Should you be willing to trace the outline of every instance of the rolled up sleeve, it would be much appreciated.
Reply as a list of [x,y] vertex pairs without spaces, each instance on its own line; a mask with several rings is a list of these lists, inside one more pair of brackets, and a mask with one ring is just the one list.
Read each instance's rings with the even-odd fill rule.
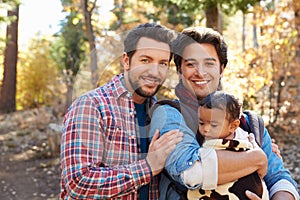
[[[191,189],[199,188],[204,186],[206,188],[215,188],[217,184],[217,158],[215,150],[210,149],[208,150],[201,148],[196,139],[195,134],[187,125],[181,113],[176,109],[168,105],[164,105],[156,108],[152,116],[150,128],[150,134],[153,135],[156,129],[160,130],[161,135],[171,130],[178,129],[184,134],[183,141],[177,144],[175,149],[168,157],[166,163],[165,168],[169,174],[173,179]],[[193,173],[194,177],[189,175]],[[193,177],[190,181],[189,177]]]

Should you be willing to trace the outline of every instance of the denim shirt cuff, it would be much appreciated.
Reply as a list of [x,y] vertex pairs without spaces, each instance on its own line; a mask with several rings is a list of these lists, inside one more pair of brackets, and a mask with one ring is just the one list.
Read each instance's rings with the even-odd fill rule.
[[284,191],[288,192],[292,194],[296,200],[299,200],[299,194],[293,185],[294,184],[292,184],[288,181],[284,179],[281,180],[277,182],[270,188],[269,192],[269,196],[272,197],[276,192],[280,191]]
[[202,185],[202,189],[207,190],[217,189],[218,175],[218,162],[217,155],[215,150],[210,148],[200,148],[199,152],[199,156],[201,157],[202,168],[203,176]]

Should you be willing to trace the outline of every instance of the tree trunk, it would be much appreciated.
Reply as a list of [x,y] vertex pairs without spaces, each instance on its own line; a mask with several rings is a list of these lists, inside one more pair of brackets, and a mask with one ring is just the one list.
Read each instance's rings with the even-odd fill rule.
[[253,22],[254,20],[253,29],[253,44],[254,48],[258,48],[259,44],[258,46],[257,33],[257,26],[256,25],[257,23],[256,18],[257,20],[256,16],[256,12],[254,10],[253,15]]
[[19,10],[19,6],[17,5],[15,9],[10,11],[8,11],[8,17],[14,17],[16,18],[11,24],[7,26],[6,35],[6,39],[7,39],[5,51],[4,56],[4,73],[1,91],[0,102],[0,113],[5,113],[14,112],[16,109],[16,83],[17,65],[18,43],[18,30]]
[[220,20],[221,20],[219,13],[218,6],[216,5],[210,5],[205,8],[206,22],[206,27],[208,27],[218,31],[222,34],[222,29]]
[[245,51],[245,47],[246,33],[246,17],[245,13],[243,13],[243,17],[242,30],[242,51],[244,52]]
[[89,10],[88,9],[88,0],[81,0],[81,4],[84,15],[86,29],[86,33],[88,38],[89,44],[90,54],[91,78],[91,82],[93,87],[96,87],[98,83],[99,79],[97,63],[97,52],[95,43],[95,39],[94,32],[91,20],[92,13],[94,8],[97,1],[95,0],[94,3],[93,7]]
[[70,105],[72,104],[73,98],[74,81],[73,81],[69,84],[67,84],[66,100],[65,106],[65,110],[67,110]]

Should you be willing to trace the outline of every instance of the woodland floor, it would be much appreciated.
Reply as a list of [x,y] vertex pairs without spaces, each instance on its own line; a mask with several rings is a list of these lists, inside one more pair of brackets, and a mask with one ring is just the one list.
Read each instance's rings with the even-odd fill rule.
[[[44,199],[51,200],[58,199],[60,170],[59,157],[50,157],[46,148],[46,139],[45,141],[32,137],[33,132],[27,131],[29,132],[11,132],[5,135],[0,135],[0,150],[1,154],[0,161],[0,199],[11,200],[40,200]],[[16,138],[12,137],[6,137],[3,141],[3,136],[16,135],[14,134],[19,134]],[[25,145],[24,141],[28,141],[29,143]]]
[[[1,154],[0,159],[0,199],[11,200],[51,200],[58,199],[59,195],[60,164],[58,156],[51,156],[50,154],[48,141],[45,132],[46,128],[41,127],[33,129],[31,128],[11,128],[6,131],[0,128],[0,150]],[[280,134],[273,135],[279,144],[286,167],[290,170],[293,177],[299,185],[300,181],[300,134],[296,135]]]

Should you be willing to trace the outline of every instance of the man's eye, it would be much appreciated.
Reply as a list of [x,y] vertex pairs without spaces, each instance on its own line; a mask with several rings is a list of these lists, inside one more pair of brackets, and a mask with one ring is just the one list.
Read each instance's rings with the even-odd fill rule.
[[149,63],[149,60],[147,59],[142,59],[141,62],[144,63]]
[[190,67],[196,67],[196,63],[187,63],[187,66]]
[[214,66],[216,64],[213,62],[206,62],[205,65],[208,66]]
[[160,66],[163,68],[168,68],[169,64],[168,66],[168,63],[160,63]]

